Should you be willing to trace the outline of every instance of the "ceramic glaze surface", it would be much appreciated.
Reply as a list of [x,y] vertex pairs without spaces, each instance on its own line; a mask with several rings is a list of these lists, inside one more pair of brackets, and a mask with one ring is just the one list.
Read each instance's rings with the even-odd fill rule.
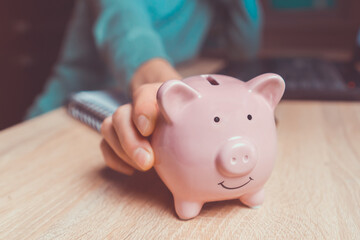
[[262,74],[246,83],[231,77],[220,75],[205,75],[190,77],[183,80],[171,80],[164,83],[158,91],[157,98],[160,111],[160,116],[154,133],[151,140],[156,159],[155,166],[157,173],[173,194],[176,212],[181,219],[189,219],[198,215],[205,202],[239,198],[241,202],[250,207],[256,207],[262,204],[264,197],[263,186],[270,176],[276,156],[276,128],[274,118],[274,110],[283,95],[285,84],[282,78],[278,74]]

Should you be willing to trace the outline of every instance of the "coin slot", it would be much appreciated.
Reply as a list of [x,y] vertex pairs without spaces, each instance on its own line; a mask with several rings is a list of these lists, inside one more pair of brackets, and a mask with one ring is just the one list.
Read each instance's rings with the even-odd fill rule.
[[219,85],[219,83],[211,76],[207,76],[206,79],[211,85]]

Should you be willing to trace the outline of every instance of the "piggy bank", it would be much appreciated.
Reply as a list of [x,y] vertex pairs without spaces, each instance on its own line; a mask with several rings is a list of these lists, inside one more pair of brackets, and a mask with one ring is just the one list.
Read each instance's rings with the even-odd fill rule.
[[158,174],[173,195],[176,212],[181,219],[189,219],[198,215],[205,202],[238,199],[244,204],[250,207],[256,207],[262,204],[264,200],[264,193],[263,186],[271,174],[276,156],[276,146],[277,142],[276,129],[274,118],[274,110],[281,98],[285,88],[284,80],[278,75],[267,73],[254,78],[246,83],[232,77],[221,75],[208,75],[194,76],[181,80],[171,80],[164,83],[158,90],[157,98],[160,114],[156,127],[151,140],[155,155],[155,168]]

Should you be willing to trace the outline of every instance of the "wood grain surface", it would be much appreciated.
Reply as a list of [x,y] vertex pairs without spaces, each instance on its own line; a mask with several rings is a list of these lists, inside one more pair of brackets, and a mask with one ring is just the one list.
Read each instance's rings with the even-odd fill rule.
[[331,103],[287,101],[281,102],[276,112],[278,120],[278,158],[272,175],[265,187],[267,197],[263,206],[256,210],[245,207],[236,200],[210,203],[206,203],[199,216],[189,221],[182,221],[177,218],[174,210],[172,196],[153,170],[128,177],[108,169],[104,163],[99,149],[100,137],[95,131],[70,118],[63,108],[0,132],[0,239],[360,239],[360,103]]

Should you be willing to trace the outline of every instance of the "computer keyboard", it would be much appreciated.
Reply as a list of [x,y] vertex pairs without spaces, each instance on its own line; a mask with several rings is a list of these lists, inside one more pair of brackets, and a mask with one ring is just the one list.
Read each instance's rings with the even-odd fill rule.
[[276,73],[282,76],[286,83],[286,90],[283,98],[292,99],[327,100],[360,100],[360,74],[352,67],[350,63],[339,63],[327,61],[321,59],[307,58],[277,58],[275,59],[264,59],[242,62],[230,62],[219,73],[236,77],[244,81],[247,81],[254,77],[263,73],[270,72]]
[[311,90],[316,89],[320,90],[324,89],[339,90],[345,90],[347,86],[340,73],[335,67],[332,63],[306,59],[294,59],[292,60],[280,60],[275,64],[274,71],[280,73],[287,82],[289,88],[301,89],[306,90],[306,89]]

